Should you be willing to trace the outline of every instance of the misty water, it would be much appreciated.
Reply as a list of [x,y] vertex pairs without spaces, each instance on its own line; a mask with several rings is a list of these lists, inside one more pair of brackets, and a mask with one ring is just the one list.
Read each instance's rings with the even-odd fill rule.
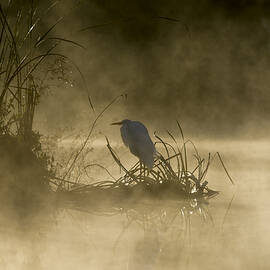
[[1,222],[1,255],[0,259],[1,269],[49,270],[94,269],[227,269],[269,269],[269,263],[268,258],[270,247],[269,241],[270,237],[269,182],[270,171],[269,163],[270,159],[269,155],[270,145],[265,141],[256,142],[246,141],[227,141],[204,141],[198,142],[198,148],[202,151],[220,151],[227,166],[236,184],[232,185],[218,161],[214,162],[207,176],[211,188],[221,191],[219,195],[200,205],[196,200],[188,203],[174,200],[152,201],[143,201],[135,205],[123,205],[121,209],[106,211],[85,212],[63,207],[52,213],[42,215],[37,218],[33,216],[29,224],[9,224]]

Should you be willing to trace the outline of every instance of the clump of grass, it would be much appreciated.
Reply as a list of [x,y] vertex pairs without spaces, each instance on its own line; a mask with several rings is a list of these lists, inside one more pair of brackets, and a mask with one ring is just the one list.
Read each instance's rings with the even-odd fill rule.
[[[88,207],[96,207],[101,203],[102,205],[119,206],[124,203],[137,201],[141,199],[172,199],[205,200],[217,195],[219,192],[210,188],[206,179],[207,173],[212,162],[216,158],[218,158],[229,180],[234,183],[225,166],[220,154],[217,151],[214,155],[208,154],[207,158],[202,157],[194,144],[191,140],[185,140],[180,124],[177,122],[180,133],[181,141],[181,147],[171,132],[167,131],[168,136],[172,139],[173,144],[166,141],[156,134],[155,135],[157,140],[155,143],[156,147],[159,151],[154,161],[154,165],[151,170],[141,166],[139,161],[134,164],[130,169],[126,168],[110,144],[107,137],[107,147],[114,160],[124,173],[119,179],[114,179],[111,181],[102,181],[87,185],[73,183],[68,190],[67,198],[73,198],[73,202],[78,201]],[[193,149],[193,162],[190,161],[189,155],[187,147],[189,143]],[[113,177],[105,167],[98,165],[108,173],[113,179]]]
[[[57,77],[57,79],[67,82],[63,65],[67,62],[74,64],[70,58],[58,52],[57,49],[62,42],[69,43],[76,46],[82,47],[81,45],[73,41],[60,37],[50,36],[53,31],[63,18],[59,19],[51,26],[47,29],[42,29],[42,17],[47,15],[54,5],[49,6],[43,15],[33,1],[22,5],[15,1],[9,1],[5,8],[0,4],[0,134],[5,134],[20,135],[26,140],[30,133],[31,136],[36,106],[38,105],[40,96],[42,95],[48,86],[46,83],[49,77]],[[54,63],[59,62],[57,69],[49,67],[52,60]]]
[[62,17],[52,25],[45,29],[42,21],[47,15],[57,2],[49,6],[47,10],[41,10],[35,1],[9,1],[0,4],[0,151],[2,155],[0,162],[1,173],[0,186],[0,196],[3,202],[9,201],[12,209],[23,209],[25,213],[33,206],[38,206],[41,197],[47,198],[51,190],[50,181],[53,174],[53,160],[42,151],[39,133],[33,130],[33,121],[40,97],[47,91],[49,78],[60,80],[66,82],[64,63],[74,64],[69,58],[56,50],[62,42],[81,47],[79,43],[60,37],[52,36],[53,31],[62,20]]

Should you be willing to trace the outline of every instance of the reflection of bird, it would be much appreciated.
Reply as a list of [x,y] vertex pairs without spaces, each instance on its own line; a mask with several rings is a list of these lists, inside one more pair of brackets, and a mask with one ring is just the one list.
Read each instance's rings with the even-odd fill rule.
[[138,157],[149,169],[153,169],[154,160],[154,156],[156,152],[155,146],[154,145],[150,137],[147,129],[141,122],[128,120],[127,119],[120,122],[112,123],[112,125],[122,125],[122,127],[120,128],[122,139],[125,145],[130,149],[131,153]]

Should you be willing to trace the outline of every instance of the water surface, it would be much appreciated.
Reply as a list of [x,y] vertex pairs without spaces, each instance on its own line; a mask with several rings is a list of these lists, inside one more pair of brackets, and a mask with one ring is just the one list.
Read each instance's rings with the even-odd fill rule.
[[51,215],[36,219],[28,227],[19,223],[11,225],[2,222],[1,231],[1,255],[0,259],[1,269],[48,269],[52,270],[91,269],[191,269],[269,269],[270,265],[268,258],[270,250],[270,227],[268,223],[270,219],[269,200],[270,173],[269,158],[270,147],[267,142],[231,141],[225,141],[213,142],[201,141],[198,148],[203,152],[219,150],[236,184],[235,186],[231,185],[218,161],[213,163],[207,178],[212,188],[221,191],[219,195],[205,203],[201,204],[197,201],[183,202],[168,199],[163,201],[143,201],[135,205],[123,205],[121,209],[112,209],[91,213],[84,212],[66,208],[59,209]]

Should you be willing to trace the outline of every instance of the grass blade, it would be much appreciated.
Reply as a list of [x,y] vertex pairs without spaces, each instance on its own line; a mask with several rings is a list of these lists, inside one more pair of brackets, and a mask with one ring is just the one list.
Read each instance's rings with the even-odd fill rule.
[[229,173],[220,155],[218,151],[217,153],[218,157],[227,175],[232,184],[234,185],[234,182]]

